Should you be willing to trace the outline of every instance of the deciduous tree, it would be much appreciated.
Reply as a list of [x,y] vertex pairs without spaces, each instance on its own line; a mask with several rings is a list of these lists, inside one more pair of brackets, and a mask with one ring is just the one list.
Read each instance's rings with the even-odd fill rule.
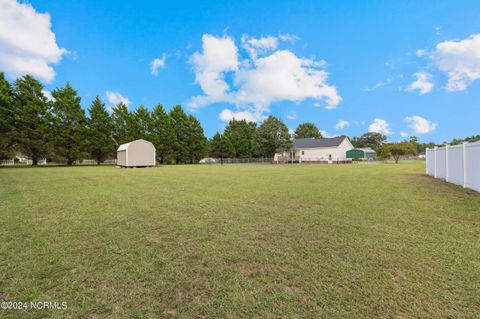
[[400,142],[398,143],[389,143],[383,144],[383,146],[379,148],[379,156],[384,157],[392,156],[396,163],[398,164],[399,160],[402,155],[406,155],[410,154],[414,155],[417,154],[417,150],[413,144],[409,142]]
[[375,150],[378,150],[381,145],[386,141],[386,136],[380,133],[374,132],[368,132],[359,137],[354,137],[351,141],[354,147],[360,148],[361,147],[369,147]]
[[255,132],[253,141],[255,150],[258,155],[266,157],[273,157],[275,153],[280,153],[284,151],[290,150],[292,146],[292,142],[288,130],[287,126],[279,119],[270,115],[259,127]]
[[225,135],[230,141],[233,147],[234,151],[233,157],[240,158],[248,158],[253,156],[253,135],[256,129],[256,123],[243,120],[238,121],[234,119],[232,119],[225,128],[223,135]]
[[313,123],[309,122],[305,123],[303,123],[298,126],[294,132],[295,138],[320,138],[323,136],[322,135],[319,129]]

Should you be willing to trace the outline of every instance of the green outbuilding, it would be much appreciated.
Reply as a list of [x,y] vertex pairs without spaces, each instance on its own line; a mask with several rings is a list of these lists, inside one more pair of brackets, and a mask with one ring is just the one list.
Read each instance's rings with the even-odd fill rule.
[[352,159],[356,159],[371,160],[375,158],[376,154],[376,153],[373,149],[369,148],[356,148],[346,152],[346,157]]

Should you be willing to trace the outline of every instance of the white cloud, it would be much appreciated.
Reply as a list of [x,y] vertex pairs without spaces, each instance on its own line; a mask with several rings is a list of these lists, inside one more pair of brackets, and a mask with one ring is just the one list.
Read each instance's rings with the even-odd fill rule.
[[166,58],[166,54],[164,53],[163,53],[161,58],[155,58],[151,63],[151,74],[155,76],[159,75],[158,74],[158,69],[161,69],[165,67]]
[[289,120],[293,120],[297,119],[297,113],[294,111],[289,111],[291,112],[287,113],[286,118]]
[[326,108],[335,108],[339,103],[341,99],[335,87],[331,86],[326,83],[328,76],[327,72],[310,67],[311,60],[301,59],[291,52],[286,50],[277,51],[266,57],[257,59],[253,68],[245,69],[241,69],[236,72],[234,82],[239,88],[235,96],[235,100],[240,104],[249,104],[260,105],[265,107],[274,102],[284,100],[288,100],[298,102],[308,98],[312,98],[318,100],[325,99],[327,104]]
[[413,115],[415,116],[410,116],[405,118],[405,122],[409,123],[409,126],[415,133],[420,134],[425,134],[435,130],[436,129],[438,125],[437,123],[433,123],[426,119],[417,115]]
[[190,60],[194,65],[194,69],[196,77],[196,81],[201,87],[205,95],[193,96],[189,104],[190,108],[195,109],[216,102],[229,102],[233,100],[228,93],[229,86],[224,79],[224,73],[228,71],[236,71],[239,65],[238,56],[238,50],[233,40],[227,36],[220,38],[207,34],[202,36],[203,48],[203,53],[195,52]]
[[320,130],[320,132],[322,136],[322,137],[327,138],[328,138],[339,136],[334,134],[333,135],[324,130]]
[[394,81],[394,77],[393,76],[389,76],[388,78],[383,81],[378,82],[372,87],[366,88],[363,90],[369,92],[383,87],[387,85],[388,85]]
[[414,92],[412,91],[418,90],[420,94],[421,95],[425,94],[431,91],[434,85],[432,80],[432,76],[430,73],[426,72],[418,72],[413,74],[416,78],[416,80],[409,85],[409,86],[404,90]]
[[369,132],[373,132],[380,133],[386,135],[388,135],[392,133],[390,129],[390,125],[389,124],[386,120],[377,118],[375,118],[373,122],[369,125]]
[[[323,100],[328,108],[334,108],[340,103],[341,98],[335,87],[327,83],[328,73],[320,68],[324,66],[326,62],[299,57],[289,50],[280,50],[269,52],[275,49],[277,45],[269,36],[258,39],[244,36],[242,44],[249,52],[249,57],[239,63],[239,52],[233,40],[229,36],[219,37],[208,35],[203,35],[203,52],[196,52],[192,57],[197,82],[202,88],[204,95],[195,96],[190,100],[189,107],[195,109],[213,103],[227,103],[235,105],[239,111],[246,110],[250,113],[263,116],[269,111],[269,107],[272,103],[284,100],[299,102],[309,98],[314,99],[316,103]],[[227,73],[231,75],[232,80],[230,84],[224,79]],[[252,58],[252,50],[256,51]]]
[[249,122],[258,122],[263,120],[267,117],[262,114],[257,112],[246,110],[248,111],[233,111],[229,109],[225,109],[220,113],[219,117],[221,121],[228,122],[234,118],[237,120],[245,120]]
[[399,133],[401,137],[408,137],[409,134],[407,132],[403,131],[402,131]]
[[55,101],[55,99],[52,95],[50,91],[44,90],[42,90],[43,95],[50,101]]
[[131,103],[131,101],[129,99],[118,92],[106,91],[106,96],[109,103],[113,106],[114,106],[120,103],[121,102],[127,106],[128,107]]
[[277,48],[278,44],[278,39],[272,36],[268,36],[259,38],[255,38],[244,34],[241,38],[241,42],[242,46],[249,54],[252,59],[256,59],[258,55],[261,55],[266,53]]
[[278,37],[281,41],[288,42],[292,43],[300,39],[297,35],[285,33],[286,34],[279,34]]
[[56,42],[56,37],[51,28],[50,14],[46,13],[38,13],[29,3],[18,3],[13,0],[0,0],[0,69],[4,71],[11,77],[16,77],[28,74],[32,75],[47,83],[51,82],[55,77],[56,74],[52,65],[60,62],[62,58],[68,51],[58,46]]
[[344,120],[339,120],[335,126],[335,128],[336,130],[343,129],[346,127],[347,127],[351,124],[348,121]]
[[416,55],[419,57],[421,57],[425,55],[426,53],[424,49],[420,49],[416,50]]
[[474,81],[480,78],[480,34],[475,34],[466,39],[455,41],[456,40],[442,42],[436,45],[436,49],[430,57],[434,65],[440,70],[446,73],[448,77],[447,90],[450,91],[463,91]]

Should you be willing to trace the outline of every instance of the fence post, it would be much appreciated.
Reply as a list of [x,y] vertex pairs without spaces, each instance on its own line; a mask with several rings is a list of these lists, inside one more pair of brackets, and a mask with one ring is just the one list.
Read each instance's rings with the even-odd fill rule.
[[429,169],[428,160],[429,154],[428,156],[429,152],[429,148],[426,148],[425,151],[425,159],[426,163],[425,167],[426,169],[426,173],[428,176]]
[[438,147],[436,145],[434,148],[434,177],[437,178],[437,170],[436,163],[437,151]]
[[446,182],[449,182],[449,149],[450,145],[448,144],[446,144],[445,149],[445,178]]
[[468,143],[469,142],[463,142],[463,187],[466,188],[467,186],[467,154],[466,147]]

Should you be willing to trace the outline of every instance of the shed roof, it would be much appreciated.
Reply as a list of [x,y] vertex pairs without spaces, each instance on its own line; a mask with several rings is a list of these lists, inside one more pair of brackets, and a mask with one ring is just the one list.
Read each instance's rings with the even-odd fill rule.
[[118,147],[117,151],[123,151],[127,150],[128,146],[133,142],[129,142],[129,143],[122,144]]
[[120,151],[126,151],[130,145],[136,142],[142,141],[147,143],[152,144],[152,143],[143,139],[137,139],[139,140],[135,140],[128,143],[122,144],[118,147],[117,152]]
[[295,139],[293,140],[293,144],[294,148],[298,149],[305,148],[319,148],[334,147],[338,147],[343,141],[343,140],[348,137],[342,135],[342,136],[335,137],[331,138],[303,138]]
[[352,150],[360,150],[366,153],[377,153],[374,150],[368,147],[366,148],[356,148]]

